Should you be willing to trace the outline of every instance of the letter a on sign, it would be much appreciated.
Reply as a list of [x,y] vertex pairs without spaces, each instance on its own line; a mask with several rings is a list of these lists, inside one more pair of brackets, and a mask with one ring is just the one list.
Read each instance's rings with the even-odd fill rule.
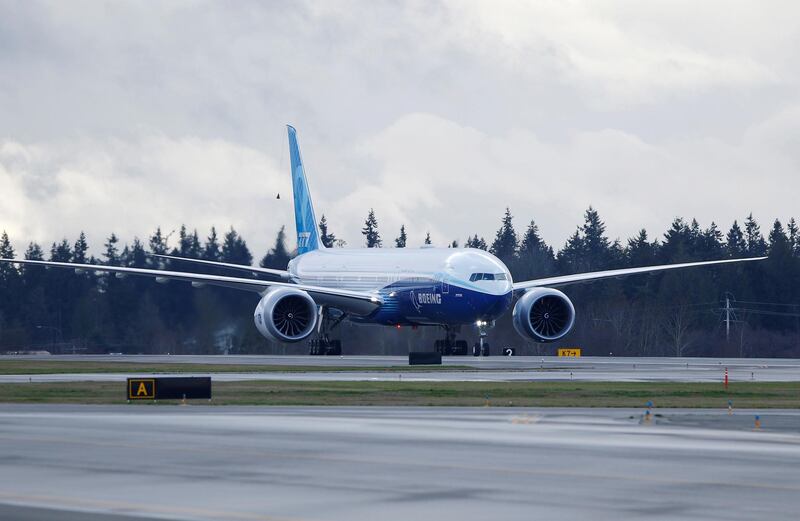
[[151,400],[156,398],[155,393],[156,381],[152,378],[143,379],[139,378],[128,379],[128,400],[136,400],[149,399]]

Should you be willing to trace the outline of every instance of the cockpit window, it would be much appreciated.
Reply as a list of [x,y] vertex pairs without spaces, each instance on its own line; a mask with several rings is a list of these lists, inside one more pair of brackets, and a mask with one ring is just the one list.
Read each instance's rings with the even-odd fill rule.
[[496,274],[488,273],[473,273],[470,277],[470,281],[475,282],[473,281],[488,280],[507,280],[507,277],[505,273],[494,273]]

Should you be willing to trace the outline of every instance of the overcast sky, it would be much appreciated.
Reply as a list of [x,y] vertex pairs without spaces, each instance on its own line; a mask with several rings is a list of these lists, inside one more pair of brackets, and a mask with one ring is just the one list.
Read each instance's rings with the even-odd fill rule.
[[212,225],[239,229],[259,259],[283,223],[294,233],[285,123],[296,125],[318,218],[324,212],[334,233],[354,247],[364,243],[359,231],[369,207],[374,207],[385,243],[390,243],[404,223],[412,246],[421,244],[427,230],[439,246],[477,232],[490,240],[507,205],[520,232],[534,218],[547,241],[560,248],[591,204],[599,210],[611,237],[625,240],[643,226],[660,237],[675,216],[696,217],[704,227],[714,219],[725,229],[752,211],[765,229],[774,218],[800,217],[800,23],[800,3],[708,1],[549,2],[344,2],[37,2],[0,0],[0,224],[21,251],[30,240],[45,244],[86,231],[95,254],[112,230],[125,242],[148,236],[159,224],[167,232],[185,222],[205,236]]

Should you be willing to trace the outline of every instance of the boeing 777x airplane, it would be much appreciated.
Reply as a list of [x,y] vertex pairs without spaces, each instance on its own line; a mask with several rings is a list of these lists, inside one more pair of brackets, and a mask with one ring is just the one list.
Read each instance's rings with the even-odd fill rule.
[[539,342],[554,342],[568,334],[575,324],[575,309],[569,298],[556,288],[574,283],[682,268],[758,260],[763,258],[717,260],[601,271],[514,282],[509,270],[501,260],[486,251],[469,248],[330,249],[322,245],[294,127],[288,126],[297,238],[297,255],[283,271],[202,260],[180,259],[212,267],[256,273],[262,277],[254,278],[150,269],[29,260],[0,260],[8,262],[107,272],[155,277],[158,282],[173,279],[191,282],[193,286],[214,285],[258,293],[262,297],[254,312],[255,326],[264,337],[279,342],[299,342],[317,333],[318,337],[311,343],[313,353],[341,354],[341,342],[330,340],[330,333],[343,320],[384,325],[441,326],[446,338],[436,341],[435,349],[443,354],[466,354],[467,343],[455,338],[462,325],[476,326],[480,337],[474,353],[488,354],[487,331],[496,319],[512,308],[514,327],[522,337]]

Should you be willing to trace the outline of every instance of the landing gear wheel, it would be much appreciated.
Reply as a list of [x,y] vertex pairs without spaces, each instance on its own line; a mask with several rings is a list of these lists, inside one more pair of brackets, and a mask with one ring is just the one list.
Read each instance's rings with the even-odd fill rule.
[[486,357],[490,356],[491,351],[490,350],[490,346],[488,342],[484,342],[481,351],[481,356],[486,356]]
[[444,339],[435,340],[434,345],[434,352],[435,352],[444,356],[463,355],[467,355],[468,351],[468,345],[466,341],[462,340],[456,340],[456,335],[460,330],[458,326],[441,326],[446,331],[446,335]]
[[319,322],[318,337],[314,339],[309,340],[309,355],[318,356],[338,356],[342,355],[342,347],[341,340],[330,340],[330,332],[343,322],[347,317],[347,313],[340,312],[337,314],[330,311],[327,307],[321,306],[319,312]]
[[481,348],[480,343],[476,342],[473,346],[473,356],[476,357],[481,356]]
[[341,340],[334,340],[329,342],[329,347],[326,354],[330,356],[340,356],[342,353]]

